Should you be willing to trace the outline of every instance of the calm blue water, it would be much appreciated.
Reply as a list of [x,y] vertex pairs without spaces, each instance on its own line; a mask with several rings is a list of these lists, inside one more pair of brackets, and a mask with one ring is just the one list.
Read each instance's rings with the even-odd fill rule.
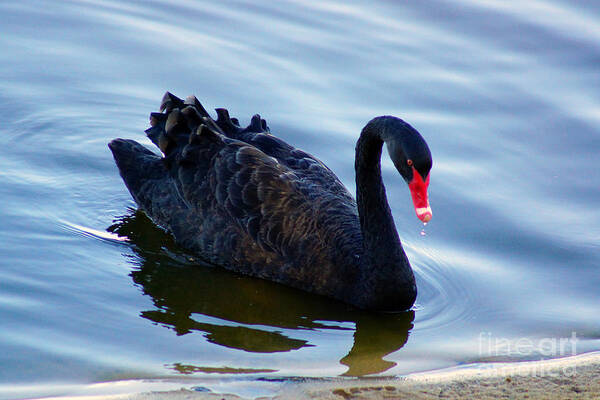
[[[547,358],[600,349],[600,129],[600,7],[596,1],[504,1],[364,2],[235,2],[81,0],[0,2],[0,131],[3,146],[0,169],[0,398],[69,393],[59,385],[145,377],[192,376],[234,379],[384,374],[395,375],[474,362]],[[362,126],[375,115],[394,114],[412,123],[428,141],[434,157],[430,194],[434,216],[423,237],[406,186],[386,157],[383,166],[388,195],[402,241],[416,271],[420,296],[412,313],[388,315],[363,313],[304,293],[191,263],[187,254],[134,210],[135,206],[123,184],[106,145],[115,136],[149,142],[142,134],[166,89],[180,96],[195,94],[208,108],[226,107],[244,123],[257,111],[269,122],[272,132],[322,159],[354,192],[353,147]],[[569,340],[567,348],[551,347],[561,339]]]

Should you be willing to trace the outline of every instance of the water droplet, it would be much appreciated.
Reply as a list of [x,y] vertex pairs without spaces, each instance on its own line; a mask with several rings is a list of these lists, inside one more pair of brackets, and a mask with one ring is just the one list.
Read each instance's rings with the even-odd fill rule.
[[425,227],[427,226],[427,222],[424,222],[423,225],[424,226],[421,232],[420,233],[421,236],[425,236],[427,235],[425,231]]

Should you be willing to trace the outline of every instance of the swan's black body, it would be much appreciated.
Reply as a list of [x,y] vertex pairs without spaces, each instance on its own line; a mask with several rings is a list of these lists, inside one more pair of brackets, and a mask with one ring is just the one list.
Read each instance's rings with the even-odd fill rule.
[[214,121],[193,96],[183,101],[167,92],[162,107],[167,113],[152,113],[152,127],[146,131],[150,139],[161,149],[165,156],[161,157],[132,140],[115,139],[109,145],[125,183],[137,203],[156,223],[169,230],[179,244],[195,253],[206,261],[242,273],[271,280],[330,297],[367,309],[388,310],[405,310],[413,305],[417,292],[414,276],[397,234],[381,180],[380,159],[383,141],[387,143],[392,159],[407,182],[411,180],[414,169],[405,166],[407,158],[414,160],[416,170],[425,178],[431,167],[431,156],[423,138],[409,125],[395,117],[379,117],[372,120],[363,130],[356,149],[357,203],[331,170],[314,157],[289,145],[269,133],[266,122],[256,115],[248,127],[241,129],[224,109],[217,109],[218,119]]

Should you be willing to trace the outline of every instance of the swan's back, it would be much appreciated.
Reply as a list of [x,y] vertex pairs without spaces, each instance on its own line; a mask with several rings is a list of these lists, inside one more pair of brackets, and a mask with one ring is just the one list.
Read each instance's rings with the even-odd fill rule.
[[155,222],[172,232],[177,242],[196,253],[206,261],[240,272],[277,281],[303,289],[346,300],[355,292],[363,250],[361,233],[355,201],[335,175],[319,160],[271,135],[265,121],[256,114],[248,127],[243,128],[222,109],[217,110],[218,120],[213,120],[194,96],[183,101],[168,93],[164,97],[160,113],[153,113],[147,135],[163,151],[164,157],[159,156],[134,141],[117,139],[109,144],[122,176],[136,202]]

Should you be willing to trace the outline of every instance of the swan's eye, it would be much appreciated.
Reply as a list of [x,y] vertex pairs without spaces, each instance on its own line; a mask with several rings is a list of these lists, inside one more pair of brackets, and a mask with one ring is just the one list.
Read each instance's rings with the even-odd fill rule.
[[410,166],[412,166],[413,165],[413,161],[410,159],[407,160],[407,165]]

